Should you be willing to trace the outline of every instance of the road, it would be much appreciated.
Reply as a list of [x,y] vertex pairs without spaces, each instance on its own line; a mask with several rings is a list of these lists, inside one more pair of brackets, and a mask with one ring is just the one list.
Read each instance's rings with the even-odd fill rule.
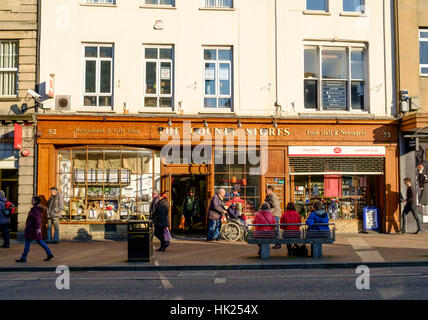
[[[327,270],[319,269],[295,270],[216,271],[120,272],[70,272],[70,289],[57,289],[56,284],[63,285],[67,283],[57,277],[65,275],[53,273],[30,273],[24,272],[0,273],[0,300],[9,300],[33,299],[40,300],[163,300],[253,300],[336,300],[382,300],[386,299],[411,300],[428,300],[428,267],[371,269],[369,281],[357,281],[358,274],[354,270],[346,269]],[[366,285],[370,290],[357,289],[356,282]]]

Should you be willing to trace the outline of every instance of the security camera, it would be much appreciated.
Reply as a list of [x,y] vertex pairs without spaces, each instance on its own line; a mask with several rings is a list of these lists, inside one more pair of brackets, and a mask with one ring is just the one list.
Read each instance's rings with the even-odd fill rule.
[[40,102],[40,101],[42,97],[41,95],[40,95],[36,92],[30,89],[28,89],[27,92],[29,94],[37,101]]

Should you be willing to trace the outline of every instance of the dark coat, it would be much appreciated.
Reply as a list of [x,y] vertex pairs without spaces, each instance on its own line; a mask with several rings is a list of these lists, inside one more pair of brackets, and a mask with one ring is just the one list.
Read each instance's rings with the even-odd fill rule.
[[210,202],[208,214],[208,219],[211,220],[220,220],[222,214],[226,214],[227,212],[218,194],[215,194],[212,198]]
[[330,230],[328,225],[322,226],[318,226],[313,224],[320,224],[329,223],[329,218],[327,213],[323,210],[316,210],[318,211],[313,211],[308,218],[307,217],[306,223],[309,227],[308,231],[309,230],[322,230],[326,231]]
[[165,198],[161,200],[160,200],[157,205],[154,212],[153,217],[154,227],[157,228],[162,228],[169,227],[169,221],[168,217],[169,211],[169,204],[168,200]]
[[159,197],[158,195],[157,197],[153,198],[152,203],[151,201],[149,209],[150,219],[152,219],[160,198]]
[[42,212],[40,208],[36,206],[33,206],[33,207],[30,211],[27,217],[25,230],[24,234],[24,238],[28,240],[42,240],[41,224],[42,216]]
[[0,224],[10,224],[10,216],[8,216],[8,217],[4,215],[5,210],[7,201],[5,197],[1,197],[0,200]]

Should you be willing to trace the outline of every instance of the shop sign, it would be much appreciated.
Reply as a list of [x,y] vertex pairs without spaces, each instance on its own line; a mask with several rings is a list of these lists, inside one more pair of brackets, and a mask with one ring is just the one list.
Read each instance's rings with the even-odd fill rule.
[[385,147],[379,146],[293,146],[289,148],[289,157],[312,157],[316,156],[321,157],[381,157],[386,157],[386,151]]

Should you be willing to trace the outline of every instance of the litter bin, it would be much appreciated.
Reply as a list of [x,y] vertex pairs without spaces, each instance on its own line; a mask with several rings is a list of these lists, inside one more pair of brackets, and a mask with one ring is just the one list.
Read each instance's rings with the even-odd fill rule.
[[153,224],[152,220],[130,220],[127,225],[128,251],[128,261],[150,261],[152,257],[153,253]]

